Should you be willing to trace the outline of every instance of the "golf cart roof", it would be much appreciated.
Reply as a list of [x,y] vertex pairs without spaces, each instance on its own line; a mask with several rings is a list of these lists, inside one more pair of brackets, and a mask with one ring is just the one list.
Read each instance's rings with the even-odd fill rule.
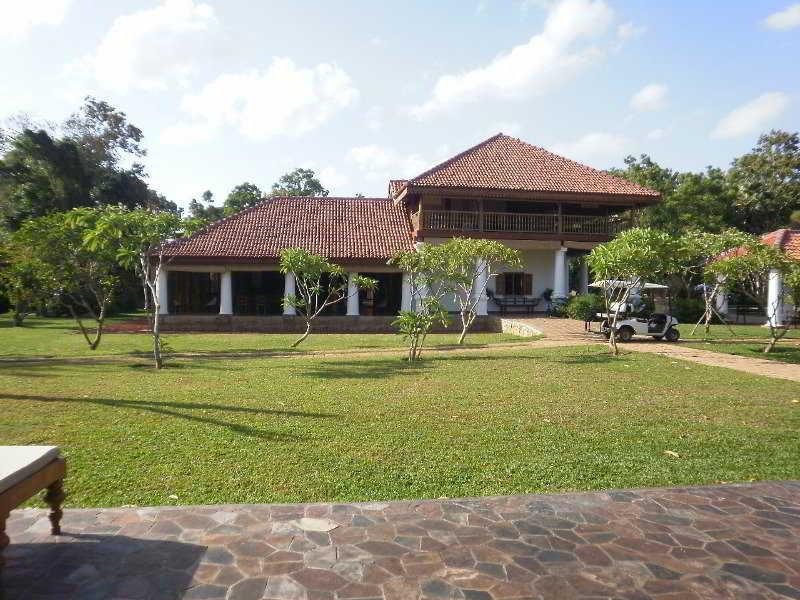
[[664,290],[668,289],[668,286],[654,283],[640,283],[635,285],[633,281],[619,280],[600,280],[589,284],[589,287],[600,288],[634,287],[647,290]]

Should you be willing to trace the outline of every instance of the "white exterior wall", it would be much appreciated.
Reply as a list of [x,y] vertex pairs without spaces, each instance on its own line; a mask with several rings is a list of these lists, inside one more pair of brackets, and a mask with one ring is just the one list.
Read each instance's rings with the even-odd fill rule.
[[[533,278],[532,285],[533,297],[540,297],[544,290],[553,287],[554,276],[554,250],[549,249],[541,250],[521,250],[523,265],[521,271],[532,274]],[[451,311],[457,311],[457,305],[454,297],[446,297],[443,301],[444,306]],[[492,277],[486,287],[494,293],[495,289],[496,278]],[[488,312],[497,311],[497,306],[489,299],[488,304]],[[501,269],[502,272],[509,271],[519,272],[519,269]],[[543,303],[536,310],[545,308]]]

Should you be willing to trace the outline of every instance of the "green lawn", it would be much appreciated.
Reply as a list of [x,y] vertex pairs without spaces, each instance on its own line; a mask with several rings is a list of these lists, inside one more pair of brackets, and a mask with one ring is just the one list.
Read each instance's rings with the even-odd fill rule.
[[686,345],[691,347],[753,358],[759,358],[791,363],[800,364],[800,345],[795,342],[779,342],[771,352],[766,354],[763,351],[766,344],[762,342],[754,342],[715,340],[703,342],[693,342]]
[[[431,355],[418,366],[411,366],[394,356],[327,358],[313,356],[250,358],[209,357],[173,360],[169,369],[154,371],[145,360],[100,364],[0,362],[0,444],[59,444],[69,460],[68,506],[147,505],[244,502],[350,501],[375,499],[467,496],[565,490],[695,484],[728,481],[800,478],[800,385],[636,352],[613,360],[602,346],[551,349],[515,348],[454,355]],[[13,343],[5,343],[5,352],[14,353]]]
[[[748,339],[768,339],[770,334],[769,328],[758,325],[731,325],[729,330],[727,326],[719,324],[715,324],[710,326],[710,332],[709,339],[718,339],[737,340]],[[691,331],[694,326],[694,323],[682,323],[679,327],[682,339],[704,339],[704,329],[702,325],[698,326],[697,330],[694,335],[691,335]],[[800,329],[791,329],[784,339],[800,339]]]
[[[26,318],[24,327],[12,327],[10,317],[0,315],[0,356],[6,357],[23,356],[84,356],[149,354],[152,350],[152,341],[149,335],[141,333],[105,333],[98,349],[94,351],[90,350],[71,319],[46,319],[35,317]],[[344,349],[401,348],[405,345],[401,336],[392,334],[316,334],[312,332],[311,336],[294,350],[289,347],[299,334],[262,334],[234,333],[230,334],[168,333],[163,336],[170,350],[180,353],[195,352],[220,353],[273,352],[278,353]],[[467,336],[466,345],[482,345],[495,343],[526,342],[532,339],[507,334],[489,333],[474,333]],[[432,334],[426,344],[430,346],[443,346],[457,343],[458,334]],[[112,323],[122,319],[111,319]]]

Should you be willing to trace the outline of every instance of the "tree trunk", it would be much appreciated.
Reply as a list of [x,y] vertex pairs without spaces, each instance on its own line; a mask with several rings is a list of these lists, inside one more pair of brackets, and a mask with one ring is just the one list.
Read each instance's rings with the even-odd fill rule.
[[468,329],[471,323],[469,322],[468,313],[461,311],[462,330],[458,340],[458,345],[463,345]]
[[765,347],[763,351],[766,355],[766,353],[770,353],[774,348],[778,340],[778,339],[775,335],[771,335],[770,339],[766,347]]
[[307,319],[306,324],[306,329],[304,333],[293,343],[292,342],[291,348],[295,348],[301,343],[309,336],[311,328],[311,321]]
[[20,303],[15,306],[13,317],[13,324],[18,327],[22,326],[23,322],[25,318],[26,309],[24,305]]
[[160,310],[160,306],[157,299],[153,301],[153,326],[152,330],[153,340],[153,355],[156,369],[163,369],[163,358],[161,352],[160,327],[160,320],[159,316]]

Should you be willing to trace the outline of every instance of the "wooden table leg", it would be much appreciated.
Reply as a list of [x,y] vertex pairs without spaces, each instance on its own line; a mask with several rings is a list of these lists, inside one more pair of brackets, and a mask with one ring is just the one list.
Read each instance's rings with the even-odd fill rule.
[[48,516],[51,523],[51,535],[61,535],[60,521],[63,513],[61,505],[65,497],[63,490],[63,480],[59,479],[48,486],[44,498],[44,502],[51,508]]

